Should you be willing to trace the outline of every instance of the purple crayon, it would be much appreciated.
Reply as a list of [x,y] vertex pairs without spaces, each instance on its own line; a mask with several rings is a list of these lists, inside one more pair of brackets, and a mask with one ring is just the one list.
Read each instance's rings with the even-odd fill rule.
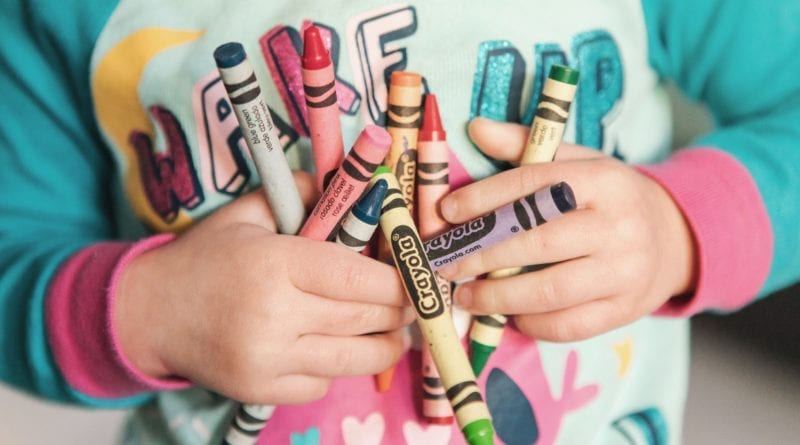
[[349,153],[335,175],[330,181],[315,207],[298,234],[306,238],[323,241],[331,240],[336,233],[341,222],[366,189],[371,177],[389,150],[392,138],[386,130],[375,125],[367,125],[362,131]]
[[576,203],[573,191],[567,183],[562,182],[540,189],[532,194],[504,206],[484,216],[471,220],[425,242],[424,247],[433,269],[437,270],[448,264],[455,262],[480,250],[488,248],[512,237],[522,230],[527,230],[555,219],[576,208]]

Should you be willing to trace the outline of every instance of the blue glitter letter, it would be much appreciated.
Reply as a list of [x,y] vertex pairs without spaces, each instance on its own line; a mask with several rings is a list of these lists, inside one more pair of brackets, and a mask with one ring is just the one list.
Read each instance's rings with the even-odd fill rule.
[[478,54],[478,61],[473,84],[470,114],[470,119],[480,116],[500,121],[519,122],[519,106],[525,70],[525,64],[518,50],[512,46],[510,42],[503,40],[484,42],[480,44]]
[[602,120],[622,96],[623,74],[619,50],[615,42],[608,32],[600,30],[578,34],[573,41],[573,52],[578,61],[578,68],[581,72],[575,105],[576,109],[576,143],[602,150],[604,141]]

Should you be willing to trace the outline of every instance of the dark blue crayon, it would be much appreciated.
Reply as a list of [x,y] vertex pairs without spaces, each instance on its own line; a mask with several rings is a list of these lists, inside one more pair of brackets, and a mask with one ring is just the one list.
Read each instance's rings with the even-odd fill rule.
[[384,180],[378,180],[372,187],[367,194],[359,200],[343,223],[336,237],[336,243],[345,246],[354,251],[361,252],[368,243],[372,236],[379,222],[381,206],[386,193],[388,189],[388,183]]

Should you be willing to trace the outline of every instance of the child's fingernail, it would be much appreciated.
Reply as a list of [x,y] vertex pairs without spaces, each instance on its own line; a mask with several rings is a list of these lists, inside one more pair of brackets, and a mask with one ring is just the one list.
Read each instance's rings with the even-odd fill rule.
[[453,221],[456,215],[458,209],[458,205],[455,199],[445,197],[441,202],[440,208],[443,218],[449,221]]
[[471,290],[467,287],[461,287],[456,289],[455,301],[457,305],[465,309],[467,309],[471,307],[473,303],[473,298]]

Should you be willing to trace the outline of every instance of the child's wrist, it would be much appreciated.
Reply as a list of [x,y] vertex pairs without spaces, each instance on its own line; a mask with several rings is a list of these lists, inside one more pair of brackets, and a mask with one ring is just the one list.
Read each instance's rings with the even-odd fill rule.
[[112,302],[109,307],[110,329],[120,359],[130,372],[145,380],[170,378],[171,372],[158,355],[156,346],[158,345],[154,319],[158,311],[153,310],[162,290],[163,280],[159,279],[159,260],[167,243],[173,239],[173,235],[163,235],[143,241],[146,245],[130,256],[125,264],[120,264],[115,282],[111,290],[114,294],[110,296]]

